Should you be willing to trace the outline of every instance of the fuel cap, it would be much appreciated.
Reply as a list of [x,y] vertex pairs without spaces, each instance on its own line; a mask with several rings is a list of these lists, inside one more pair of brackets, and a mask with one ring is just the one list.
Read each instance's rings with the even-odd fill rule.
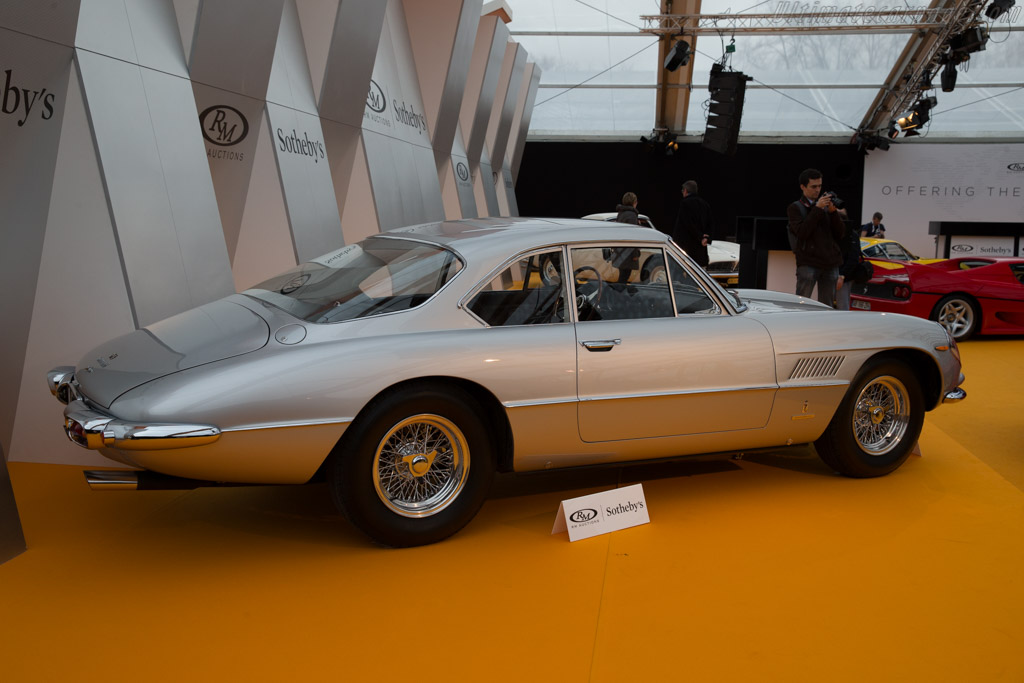
[[306,334],[306,330],[304,326],[297,324],[289,324],[277,330],[275,334],[275,338],[280,344],[291,345],[296,344],[304,340]]

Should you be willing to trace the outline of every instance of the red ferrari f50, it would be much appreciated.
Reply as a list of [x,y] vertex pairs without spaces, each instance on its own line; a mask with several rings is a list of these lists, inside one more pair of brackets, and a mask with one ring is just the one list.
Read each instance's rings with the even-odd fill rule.
[[855,309],[899,313],[935,320],[942,324],[958,342],[976,334],[1024,334],[1024,258],[988,258],[969,257],[952,259],[930,264],[902,263],[875,261],[875,276],[866,284],[853,286],[850,306]]

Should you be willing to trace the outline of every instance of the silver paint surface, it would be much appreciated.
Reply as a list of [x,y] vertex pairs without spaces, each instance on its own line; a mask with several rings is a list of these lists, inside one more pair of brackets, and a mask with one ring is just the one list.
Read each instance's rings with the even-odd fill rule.
[[[385,234],[442,244],[457,252],[465,267],[428,302],[411,310],[331,324],[306,324],[306,336],[296,344],[282,343],[269,333],[298,323],[285,312],[241,294],[217,302],[239,328],[231,331],[202,310],[159,323],[162,334],[128,352],[138,377],[119,375],[114,362],[87,372],[81,363],[76,372],[87,400],[120,392],[107,411],[121,421],[142,424],[210,424],[221,430],[220,439],[206,446],[159,451],[102,449],[102,453],[121,462],[176,476],[255,483],[295,483],[305,481],[315,472],[365,406],[382,392],[405,381],[457,379],[474,383],[500,403],[512,428],[514,467],[519,471],[806,443],[820,436],[863,363],[890,348],[915,353],[935,364],[943,379],[932,403],[961,382],[960,366],[951,352],[934,348],[948,343],[945,331],[934,322],[898,315],[836,311],[792,295],[751,290],[741,291],[745,306],[736,307],[712,279],[703,275],[665,236],[654,231],[583,220],[489,218],[408,226]],[[571,303],[567,322],[528,326],[488,327],[461,305],[507,263],[537,249],[563,245],[633,244],[668,249],[719,304],[717,312],[653,319],[577,322]],[[587,351],[581,341],[621,340],[603,352]],[[171,338],[196,341],[193,346],[156,343]],[[108,359],[114,342],[91,355]]]

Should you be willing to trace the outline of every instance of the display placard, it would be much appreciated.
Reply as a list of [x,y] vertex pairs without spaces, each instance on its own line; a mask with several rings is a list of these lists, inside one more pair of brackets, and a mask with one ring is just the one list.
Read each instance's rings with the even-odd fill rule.
[[629,486],[561,501],[551,534],[568,531],[570,542],[650,522],[647,505],[641,483]]

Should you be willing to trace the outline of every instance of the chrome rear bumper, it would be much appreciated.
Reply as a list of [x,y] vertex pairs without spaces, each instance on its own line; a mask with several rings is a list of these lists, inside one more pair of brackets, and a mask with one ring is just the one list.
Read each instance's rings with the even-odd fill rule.
[[112,448],[127,450],[164,450],[200,446],[215,442],[220,438],[221,430],[214,425],[166,423],[144,424],[123,421],[89,407],[82,399],[70,401],[64,411],[65,421],[65,431],[69,439],[79,445],[89,449]]

